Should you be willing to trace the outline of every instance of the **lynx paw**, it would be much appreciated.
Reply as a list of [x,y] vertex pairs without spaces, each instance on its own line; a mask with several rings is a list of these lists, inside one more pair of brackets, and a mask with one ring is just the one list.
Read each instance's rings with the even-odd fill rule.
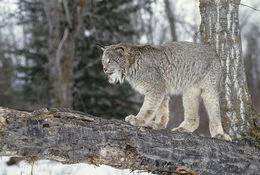
[[131,114],[131,115],[125,117],[125,121],[128,122],[130,122],[132,120],[134,120],[132,119],[136,117],[135,116]]
[[188,121],[183,121],[177,128],[173,128],[172,131],[187,132],[191,132],[195,131],[198,127],[199,125],[199,121],[197,120],[186,120]]
[[193,132],[183,127],[179,126],[180,127],[174,128],[173,127],[172,131],[185,132]]
[[165,125],[161,123],[157,123],[153,121],[152,121],[147,125],[150,127],[154,129],[155,130],[157,130],[166,129],[166,125]]
[[130,123],[131,125],[138,126],[145,126],[145,121],[141,119],[140,119],[137,117],[133,115],[130,115],[126,117],[125,120],[125,121]]
[[232,141],[231,137],[227,134],[223,133],[225,134],[218,134],[215,136],[213,137],[216,138],[221,140]]

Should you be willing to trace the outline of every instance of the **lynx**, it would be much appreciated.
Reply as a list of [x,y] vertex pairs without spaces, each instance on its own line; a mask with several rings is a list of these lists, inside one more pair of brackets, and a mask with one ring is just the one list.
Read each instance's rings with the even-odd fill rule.
[[200,118],[198,114],[198,110],[201,99],[202,99],[208,113],[209,119],[209,125],[211,136],[217,138],[231,141],[230,136],[224,133],[221,122],[219,98],[219,89],[222,72],[220,60],[214,51],[209,45],[187,42],[173,42],[157,46],[151,45],[136,45],[123,43],[107,46],[103,46],[99,45],[103,51],[102,61],[104,73],[108,76],[109,82],[113,84],[127,82],[136,90],[145,96],[142,107],[137,115],[129,115],[124,120],[135,126],[147,126],[157,130],[166,128],[169,118],[169,113],[168,104],[170,95],[183,94],[184,120],[177,128],[172,129],[172,131],[187,132],[194,132],[198,127]]

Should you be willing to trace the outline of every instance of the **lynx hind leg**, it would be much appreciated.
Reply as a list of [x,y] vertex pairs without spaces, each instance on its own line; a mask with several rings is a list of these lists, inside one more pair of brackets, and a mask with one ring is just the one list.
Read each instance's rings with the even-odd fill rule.
[[166,96],[162,102],[156,113],[155,118],[155,120],[151,121],[148,125],[154,129],[157,130],[165,129],[167,126],[169,119],[169,106],[168,108],[169,100],[169,96]]
[[212,137],[224,140],[230,141],[232,140],[230,136],[224,133],[223,127],[222,127],[220,111],[219,96],[217,90],[216,90],[213,88],[204,89],[201,95],[206,109],[209,117],[209,126],[210,132]]
[[196,130],[198,128],[199,124],[199,120],[200,118],[198,114],[199,105],[200,101],[201,89],[199,88],[190,88],[183,93],[183,97],[184,115],[184,120],[177,128],[173,128],[172,131],[187,132],[192,132]]

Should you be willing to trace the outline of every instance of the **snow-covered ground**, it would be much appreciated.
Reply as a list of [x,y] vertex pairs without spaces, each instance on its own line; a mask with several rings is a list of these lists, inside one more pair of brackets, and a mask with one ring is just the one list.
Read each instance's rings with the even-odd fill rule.
[[45,160],[41,160],[37,162],[34,164],[30,164],[24,161],[20,161],[19,166],[14,165],[12,166],[7,166],[6,163],[9,159],[8,157],[0,157],[0,175],[32,175],[30,174],[37,175],[148,175],[151,173],[137,172],[139,171],[131,172],[131,171],[127,169],[125,170],[121,170],[113,168],[108,166],[102,165],[98,167],[93,165],[83,164],[64,165],[64,164],[57,162]]

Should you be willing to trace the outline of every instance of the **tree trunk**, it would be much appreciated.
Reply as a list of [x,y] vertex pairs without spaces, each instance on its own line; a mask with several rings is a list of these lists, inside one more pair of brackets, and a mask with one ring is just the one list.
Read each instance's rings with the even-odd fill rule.
[[[74,62],[74,58],[75,44],[75,40],[74,36],[70,33],[67,39],[64,44],[64,55],[63,59],[62,70],[63,74],[62,75],[63,83],[64,85],[59,88],[64,90],[62,90],[63,96],[63,100],[61,101],[66,103],[62,104],[62,107],[67,107],[72,108],[73,100],[73,89],[74,81],[73,77],[74,73],[73,74]],[[70,95],[67,95],[68,94]]]
[[[58,0],[47,1],[43,0],[42,2],[44,7],[45,12],[49,27],[48,50],[49,71],[50,95],[50,107],[63,107],[72,108],[73,100],[73,72],[75,45],[75,41],[77,38],[79,32],[83,25],[84,10],[86,9],[86,4],[84,0],[78,0],[73,1],[72,7],[68,7],[67,0],[58,1]],[[61,24],[67,22],[65,29],[62,28]]]
[[177,41],[176,31],[176,27],[175,23],[176,23],[173,11],[171,9],[171,2],[170,4],[169,0],[164,0],[166,14],[170,25],[171,34],[172,38],[172,41]]
[[214,48],[221,59],[224,74],[222,87],[221,102],[221,107],[224,129],[234,138],[238,138],[242,136],[242,133],[248,132],[253,123],[253,119],[257,120],[258,115],[256,112],[249,93],[248,90],[245,73],[244,62],[241,56],[241,42],[239,26],[239,16],[238,12],[240,0],[200,0],[200,6],[201,22],[200,29],[201,35],[205,43],[211,43]]
[[[62,11],[61,3],[57,0],[42,0],[42,2],[49,28],[48,49],[47,57],[48,55],[49,80],[50,88],[49,92],[50,106],[53,107],[72,107],[72,101],[67,99],[72,99],[72,92],[70,92],[67,83],[64,79],[64,71],[62,68],[62,64],[61,60],[63,56],[63,46],[68,37],[68,30],[66,30],[62,34],[60,24],[64,18]],[[67,67],[70,69],[65,71],[71,72],[71,67]],[[68,83],[71,84],[71,82]]]
[[[8,106],[12,103],[12,99],[9,94],[8,96],[8,91],[11,89],[12,85],[12,77],[13,73],[12,68],[12,62],[10,58],[6,58],[6,57],[3,51],[0,48],[0,104],[4,106]],[[0,45],[2,48],[2,43]],[[0,41],[1,42],[3,41]]]
[[179,173],[184,167],[183,171],[201,174],[257,174],[260,170],[260,150],[243,144],[235,143],[189,134],[167,131],[158,131],[147,128],[140,129],[121,120],[109,119],[111,120],[104,119],[79,112],[64,110],[52,110],[42,109],[31,113],[2,108],[0,106],[0,156],[11,156],[23,158],[29,161],[35,161],[41,159],[48,159],[70,164],[79,162],[97,165],[104,164],[121,169],[142,170],[160,174],[170,174],[174,172]]

